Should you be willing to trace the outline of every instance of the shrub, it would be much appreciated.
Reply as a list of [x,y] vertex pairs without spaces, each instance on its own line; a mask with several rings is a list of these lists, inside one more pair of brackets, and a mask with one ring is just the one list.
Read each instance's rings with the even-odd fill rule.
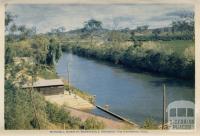
[[158,126],[156,122],[151,118],[147,118],[144,122],[143,127],[145,129],[158,129]]
[[88,118],[86,121],[85,121],[83,125],[84,129],[95,129],[93,130],[98,129],[103,129],[105,126],[103,122],[99,122],[98,120],[93,117]]

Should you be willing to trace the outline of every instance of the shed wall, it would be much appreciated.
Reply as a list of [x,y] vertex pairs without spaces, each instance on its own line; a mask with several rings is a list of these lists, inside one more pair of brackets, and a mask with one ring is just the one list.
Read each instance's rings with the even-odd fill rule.
[[64,86],[48,86],[46,87],[38,87],[36,88],[38,92],[42,93],[44,95],[53,95],[64,94]]

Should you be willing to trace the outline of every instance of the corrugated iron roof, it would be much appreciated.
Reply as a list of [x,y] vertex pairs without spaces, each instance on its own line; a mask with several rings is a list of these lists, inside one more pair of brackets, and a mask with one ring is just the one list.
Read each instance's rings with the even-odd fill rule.
[[[50,80],[39,80],[34,83],[33,83],[33,87],[40,87],[51,86],[55,86],[64,85],[63,81],[60,79],[52,79]],[[32,87],[32,86],[24,85],[23,88],[25,88]]]

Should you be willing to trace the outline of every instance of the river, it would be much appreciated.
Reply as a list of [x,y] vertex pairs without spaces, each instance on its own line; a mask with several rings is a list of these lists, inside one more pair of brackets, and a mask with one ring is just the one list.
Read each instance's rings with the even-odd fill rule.
[[[187,81],[173,78],[160,76],[147,73],[139,73],[131,71],[123,67],[123,66],[111,64],[106,62],[99,61],[78,56],[70,53],[63,53],[62,57],[61,57],[56,66],[56,70],[59,76],[63,77],[67,80],[67,64],[69,64],[70,82],[72,85],[93,95],[96,95],[96,104],[103,106],[107,104],[109,105],[109,110],[133,121],[139,124],[143,124],[144,120],[151,117],[159,123],[162,119],[162,105],[163,87],[163,83],[167,84],[166,85],[167,103],[177,100],[189,100],[194,102],[194,85],[191,81]],[[91,112],[105,116],[109,116],[103,112],[97,109],[91,110]]]

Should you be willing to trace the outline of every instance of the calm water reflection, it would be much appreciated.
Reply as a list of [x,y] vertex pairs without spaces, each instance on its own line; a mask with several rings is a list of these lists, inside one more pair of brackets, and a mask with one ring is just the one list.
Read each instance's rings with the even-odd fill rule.
[[[93,95],[97,95],[96,102],[97,104],[102,106],[107,104],[110,106],[110,110],[129,119],[138,123],[142,123],[146,118],[151,117],[159,122],[161,121],[162,113],[162,84],[165,83],[167,91],[167,102],[169,103],[176,100],[187,100],[194,101],[194,85],[190,82],[167,77],[161,77],[153,75],[146,73],[138,73],[132,72],[127,70],[121,66],[118,66],[81,57],[72,54],[64,53],[57,65],[56,68],[58,75],[67,79],[67,63],[69,63],[70,77],[70,82],[76,87],[86,91]],[[90,112],[107,116],[106,114],[96,109]]]

